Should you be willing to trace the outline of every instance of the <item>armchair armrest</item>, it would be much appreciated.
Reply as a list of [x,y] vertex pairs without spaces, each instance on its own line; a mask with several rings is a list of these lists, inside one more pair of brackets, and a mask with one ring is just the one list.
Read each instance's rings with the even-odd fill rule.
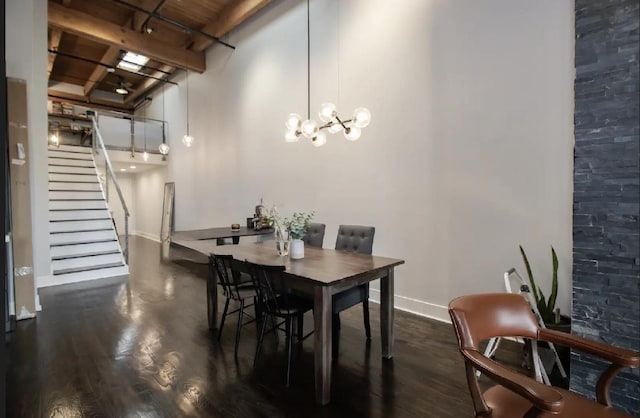
[[567,346],[599,357],[609,361],[617,365],[625,367],[638,368],[640,365],[640,353],[596,341],[591,340],[574,335],[549,329],[541,328],[538,332],[538,339]]
[[563,408],[563,400],[562,395],[551,387],[544,385],[529,377],[518,373],[488,358],[476,350],[471,350],[461,349],[462,355],[484,374],[488,376],[497,383],[525,398],[532,402],[538,410],[553,414],[558,414]]

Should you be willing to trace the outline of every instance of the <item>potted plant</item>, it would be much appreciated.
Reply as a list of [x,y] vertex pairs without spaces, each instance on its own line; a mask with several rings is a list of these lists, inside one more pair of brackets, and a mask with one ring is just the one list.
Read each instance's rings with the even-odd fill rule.
[[535,281],[529,261],[522,246],[519,246],[520,250],[526,269],[529,280],[532,293],[536,302],[537,308],[546,327],[563,331],[570,332],[570,318],[560,314],[560,310],[555,308],[558,290],[558,260],[557,255],[553,246],[551,247],[552,261],[552,287],[548,299],[537,285]]
[[304,243],[302,239],[305,235],[309,227],[314,211],[309,214],[301,212],[294,212],[291,218],[281,217],[275,206],[267,211],[268,222],[273,226],[278,254],[282,256],[291,255],[291,259],[299,259],[304,257]]
[[[519,246],[520,250],[526,269],[530,284],[530,290],[533,295],[542,320],[547,328],[568,333],[571,333],[571,321],[570,317],[564,315],[560,315],[560,309],[555,308],[558,291],[558,260],[557,255],[553,246],[551,247],[552,261],[552,284],[551,291],[547,299],[543,292],[536,284],[529,261],[522,246]],[[562,377],[553,364],[554,355],[546,343],[540,341],[538,344],[539,355],[543,358],[548,358],[551,362],[542,362],[550,365],[550,370],[545,367],[552,385],[568,388],[568,379]],[[564,369],[568,374],[570,365],[570,351],[566,346],[556,345],[556,349]]]
[[291,239],[290,252],[291,259],[299,259],[304,258],[304,243],[302,239],[305,235],[309,227],[312,218],[315,212],[308,214],[301,212],[294,212],[291,218],[285,218],[283,223]]

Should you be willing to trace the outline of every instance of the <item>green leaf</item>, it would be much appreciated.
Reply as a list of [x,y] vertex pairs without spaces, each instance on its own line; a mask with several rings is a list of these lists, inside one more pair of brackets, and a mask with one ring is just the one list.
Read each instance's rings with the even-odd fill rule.
[[544,295],[542,291],[540,289],[539,293],[540,295],[540,299],[537,304],[538,305],[538,309],[542,318],[543,322],[546,324],[550,323],[549,320],[549,314],[548,305]]
[[519,247],[526,269],[529,279],[531,287],[531,290],[538,305],[540,304],[540,297],[539,297],[537,288],[528,259],[522,246],[520,245]]
[[552,290],[547,305],[547,309],[551,312],[551,316],[553,319],[553,314],[555,307],[557,297],[558,287],[558,259],[556,253],[552,245],[551,249],[552,253],[553,279],[552,280]]

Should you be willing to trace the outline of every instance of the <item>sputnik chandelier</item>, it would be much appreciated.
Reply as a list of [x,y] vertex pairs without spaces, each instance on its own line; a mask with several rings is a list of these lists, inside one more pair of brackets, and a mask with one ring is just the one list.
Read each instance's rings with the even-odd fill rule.
[[347,140],[354,141],[359,139],[361,135],[361,129],[367,127],[371,120],[371,114],[369,110],[363,107],[356,108],[351,119],[343,120],[338,116],[336,106],[331,103],[323,103],[318,115],[323,124],[318,124],[315,120],[311,119],[303,121],[300,115],[295,113],[290,113],[285,123],[288,130],[285,135],[286,142],[297,142],[301,135],[312,140],[313,145],[317,147],[324,145],[327,142],[326,135],[321,131],[326,129],[333,134],[343,131],[343,135]]

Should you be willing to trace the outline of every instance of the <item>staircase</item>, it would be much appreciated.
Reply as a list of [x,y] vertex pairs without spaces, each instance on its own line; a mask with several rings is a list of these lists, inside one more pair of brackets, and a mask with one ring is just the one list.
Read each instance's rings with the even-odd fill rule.
[[128,275],[129,272],[117,236],[113,220],[108,209],[102,186],[99,180],[91,148],[78,146],[61,145],[58,147],[50,146],[48,152],[50,252],[53,277],[52,284],[64,284],[88,280]]

